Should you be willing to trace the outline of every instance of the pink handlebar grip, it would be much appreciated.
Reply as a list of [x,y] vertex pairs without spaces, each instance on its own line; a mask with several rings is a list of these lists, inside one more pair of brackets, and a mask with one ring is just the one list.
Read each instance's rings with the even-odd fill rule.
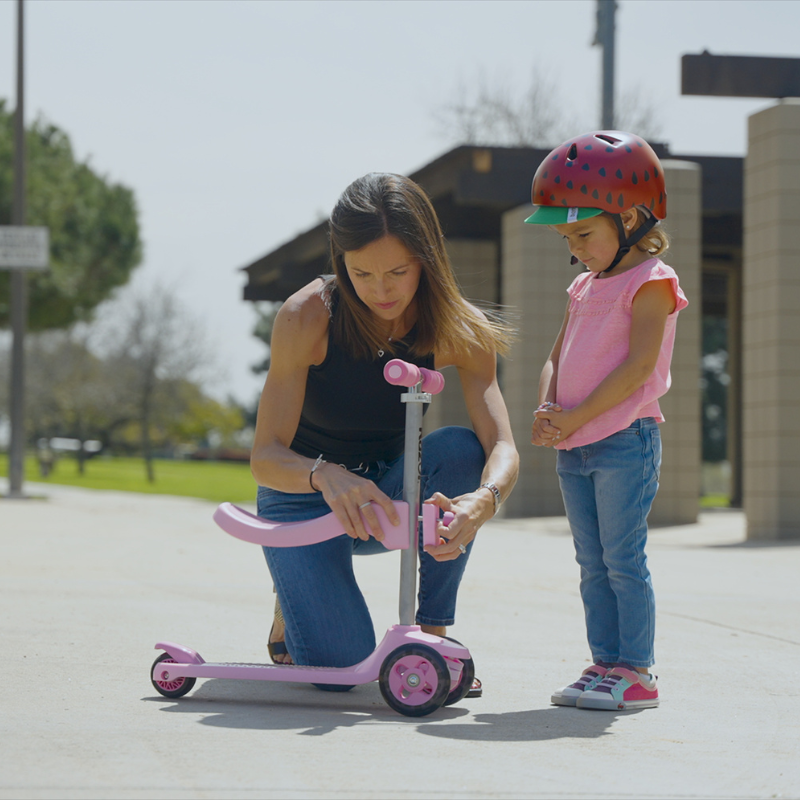
[[443,390],[445,381],[441,373],[414,365],[399,359],[393,359],[384,366],[384,376],[389,384],[410,387],[422,382],[422,391],[432,394],[437,394]]
[[438,394],[443,390],[445,383],[443,375],[439,372],[423,368],[419,368],[422,374],[422,391],[432,394]]
[[387,382],[393,385],[409,387],[414,385],[422,379],[420,368],[413,364],[408,363],[398,359],[393,359],[384,366],[384,376]]

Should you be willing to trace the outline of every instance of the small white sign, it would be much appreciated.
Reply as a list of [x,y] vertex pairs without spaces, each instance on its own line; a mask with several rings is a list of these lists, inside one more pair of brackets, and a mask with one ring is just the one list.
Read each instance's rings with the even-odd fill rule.
[[45,227],[23,226],[0,226],[0,268],[21,269],[45,269],[49,267],[49,229]]

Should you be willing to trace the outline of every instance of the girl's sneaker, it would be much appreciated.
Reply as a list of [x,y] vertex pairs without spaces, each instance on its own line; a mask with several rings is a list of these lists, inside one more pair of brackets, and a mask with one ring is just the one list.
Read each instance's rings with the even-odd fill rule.
[[577,708],[607,710],[624,710],[655,707],[659,705],[659,699],[655,676],[651,674],[645,675],[627,667],[617,666],[608,670],[606,676],[589,690],[582,693],[576,701]]
[[571,706],[575,706],[578,699],[585,692],[595,687],[606,675],[612,665],[599,663],[591,666],[584,670],[580,679],[572,684],[556,691],[551,697],[551,703],[556,705]]

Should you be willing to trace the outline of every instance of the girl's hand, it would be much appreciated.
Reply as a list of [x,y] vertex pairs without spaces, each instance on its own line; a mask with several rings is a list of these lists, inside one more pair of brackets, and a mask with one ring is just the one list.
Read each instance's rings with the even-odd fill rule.
[[384,534],[373,505],[381,506],[392,524],[400,525],[400,518],[391,499],[377,488],[374,482],[354,474],[339,465],[325,462],[313,474],[313,485],[322,491],[323,497],[343,526],[346,533],[353,538],[367,540],[371,534],[379,541],[383,541]]
[[559,434],[553,443],[567,440],[570,436],[582,426],[583,422],[578,419],[574,409],[563,409],[557,406],[548,408],[538,409],[534,414],[537,420],[546,420],[551,426],[555,426],[559,432]]
[[561,441],[562,432],[559,428],[554,426],[548,418],[539,416],[538,412],[543,411],[561,411],[562,409],[558,404],[550,402],[546,402],[541,404],[534,414],[534,419],[532,430],[531,443],[537,446],[551,447]]
[[424,551],[438,561],[446,561],[453,560],[463,555],[461,545],[465,548],[475,538],[480,527],[494,516],[494,502],[489,491],[482,489],[451,499],[438,492],[423,502],[437,505],[444,512],[451,511],[455,516],[447,528],[439,522],[436,528],[440,538],[440,544],[436,546],[425,546]]

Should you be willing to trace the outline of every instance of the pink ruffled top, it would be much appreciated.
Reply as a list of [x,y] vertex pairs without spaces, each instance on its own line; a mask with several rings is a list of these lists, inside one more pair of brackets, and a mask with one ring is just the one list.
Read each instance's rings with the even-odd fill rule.
[[667,280],[671,282],[676,301],[675,309],[667,318],[661,349],[655,369],[645,383],[624,401],[585,424],[564,441],[555,446],[559,449],[569,449],[598,441],[627,427],[638,418],[653,417],[659,422],[665,421],[657,400],[669,389],[671,383],[670,368],[678,314],[688,303],[674,270],[657,258],[651,258],[634,268],[616,276],[600,279],[590,272],[580,273],[567,290],[570,298],[568,322],[559,359],[556,402],[566,409],[577,406],[617,367],[628,358],[633,296],[648,281]]

